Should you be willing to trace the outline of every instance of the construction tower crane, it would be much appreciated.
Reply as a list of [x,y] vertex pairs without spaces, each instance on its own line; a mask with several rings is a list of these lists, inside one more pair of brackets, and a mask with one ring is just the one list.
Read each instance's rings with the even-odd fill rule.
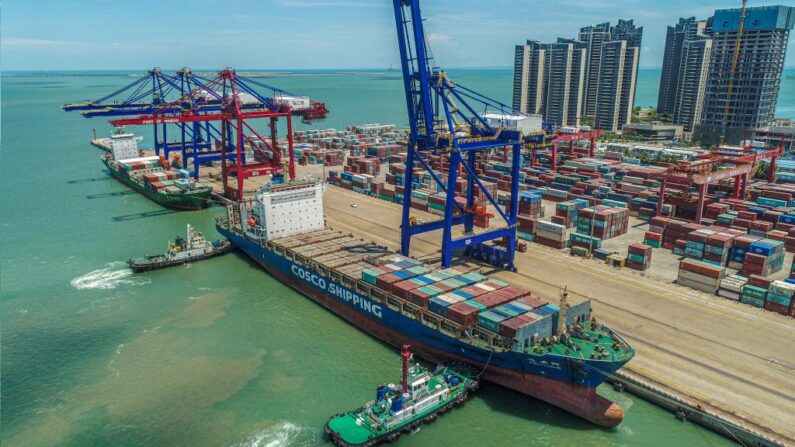
[[[498,267],[515,270],[514,259],[519,190],[518,185],[523,137],[520,128],[529,121],[528,117],[506,105],[478,93],[452,81],[447,73],[434,66],[426,38],[419,0],[394,0],[394,10],[410,130],[406,159],[401,232],[401,250],[404,255],[409,255],[411,238],[422,233],[442,229],[442,266],[449,267],[453,252],[462,248],[468,254],[485,260]],[[512,154],[510,203],[507,210],[500,206],[484,186],[477,173],[476,166],[479,155],[510,147]],[[444,218],[435,221],[412,224],[410,213],[415,164],[428,172],[446,195]],[[475,204],[476,187],[482,192],[504,223],[503,227],[475,233],[473,227],[475,211],[487,204]],[[423,154],[428,152],[447,155],[449,170],[446,180],[431,169]],[[466,184],[462,195],[465,200],[465,207],[456,201],[456,186],[460,174],[465,174]],[[484,244],[486,241],[505,239],[505,248]],[[463,225],[463,236],[453,237],[453,227]]]
[[724,105],[724,110],[722,122],[721,133],[719,143],[723,145],[726,137],[731,103],[740,53],[740,48],[742,41],[742,35],[744,31],[744,24],[746,16],[747,6],[747,0],[742,0],[738,27],[738,31],[736,37],[730,76],[728,80],[726,97]]

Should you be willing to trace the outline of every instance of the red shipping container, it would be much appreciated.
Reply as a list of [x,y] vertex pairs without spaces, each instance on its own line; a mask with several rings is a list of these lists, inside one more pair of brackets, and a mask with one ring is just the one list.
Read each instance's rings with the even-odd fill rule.
[[746,253],[744,260],[744,263],[747,264],[762,265],[766,264],[768,258],[766,256],[760,255],[753,253]]
[[768,289],[772,280],[763,276],[757,275],[750,275],[748,278],[748,284],[757,287]]
[[392,284],[391,290],[394,294],[404,299],[409,299],[410,293],[413,290],[419,287],[422,287],[422,284],[418,284],[408,279]]
[[514,300],[514,298],[509,296],[504,295],[499,293],[499,291],[492,291],[474,298],[472,300],[476,302],[485,306],[489,309],[493,308]]
[[397,276],[390,273],[379,275],[376,279],[376,286],[384,290],[391,290],[391,285],[402,280]]
[[652,252],[652,247],[648,245],[641,243],[632,243],[628,244],[628,253],[635,254],[646,257],[647,258],[651,256]]
[[534,309],[542,307],[548,304],[548,301],[542,299],[531,295],[527,295],[518,299],[517,301],[526,305]]
[[418,289],[414,289],[409,292],[408,301],[418,306],[427,307],[428,301],[430,301],[431,297],[432,296]]
[[530,295],[530,291],[522,288],[511,285],[506,287],[498,290],[498,292],[504,295],[512,297],[514,299],[516,299]]
[[714,267],[692,261],[688,259],[685,259],[680,262],[680,270],[684,270],[712,278],[720,278],[722,268],[716,266]]
[[528,315],[520,315],[504,321],[500,324],[500,334],[506,337],[513,339],[520,328],[530,324],[536,320],[536,319]]
[[465,302],[460,302],[452,305],[447,308],[447,318],[464,326],[474,326],[477,320],[477,316],[479,312],[479,309],[470,305]]
[[782,315],[788,315],[789,311],[789,308],[780,304],[769,301],[767,301],[764,305],[764,309],[781,314]]

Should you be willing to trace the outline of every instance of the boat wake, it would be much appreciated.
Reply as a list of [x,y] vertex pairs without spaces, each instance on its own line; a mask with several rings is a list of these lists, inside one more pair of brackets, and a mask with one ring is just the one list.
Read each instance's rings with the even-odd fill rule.
[[[149,279],[138,277],[133,277],[133,272],[128,268],[124,262],[110,262],[103,268],[95,270],[78,277],[71,279],[70,284],[73,288],[81,290],[86,289],[113,289],[120,285],[130,285],[135,286],[147,284],[151,282]],[[126,266],[123,268],[119,267]]]
[[304,446],[317,445],[319,440],[318,435],[318,431],[308,428],[299,426],[290,422],[280,422],[268,428],[258,432],[248,439],[237,446],[242,447],[267,447]]

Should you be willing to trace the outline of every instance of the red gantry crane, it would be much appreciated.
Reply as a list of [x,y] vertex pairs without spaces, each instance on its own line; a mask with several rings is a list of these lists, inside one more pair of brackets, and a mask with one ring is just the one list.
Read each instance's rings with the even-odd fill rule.
[[[200,106],[189,109],[181,109],[170,103],[155,112],[133,118],[124,118],[109,121],[115,126],[205,122],[220,121],[220,140],[216,140],[215,144],[221,152],[222,181],[225,195],[234,200],[242,200],[244,180],[249,177],[263,175],[282,175],[286,169],[290,179],[295,179],[292,122],[293,115],[301,115],[304,122],[325,118],[328,111],[323,103],[305,100],[309,104],[294,104],[292,98],[282,94],[273,98],[264,98],[249,87],[251,80],[247,79],[245,84],[241,83],[233,69],[227,69],[218,73],[217,77],[206,83],[202,90],[188,93],[194,95],[204,94],[208,91],[217,93],[221,106],[206,111]],[[285,117],[287,130],[287,160],[285,160],[277,138],[277,120]],[[248,121],[255,119],[268,119],[269,136],[265,137]],[[255,97],[263,105],[255,108],[247,107],[244,103],[245,94]],[[246,161],[245,148],[250,148],[255,155],[256,162]],[[235,151],[234,165],[230,166],[226,154]],[[233,173],[236,177],[236,187],[229,186],[229,178]],[[182,102],[185,98],[181,98],[174,103]]]
[[762,160],[770,160],[770,170],[768,174],[768,181],[774,181],[776,159],[783,153],[783,146],[776,148],[769,147],[756,149],[750,146],[738,148],[719,146],[714,147],[710,153],[699,156],[696,160],[679,162],[664,173],[657,176],[661,182],[656,215],[661,216],[668,183],[690,186],[695,186],[698,194],[696,208],[695,223],[701,223],[706,195],[709,184],[715,184],[728,179],[733,179],[733,199],[745,198],[748,180],[759,167]]

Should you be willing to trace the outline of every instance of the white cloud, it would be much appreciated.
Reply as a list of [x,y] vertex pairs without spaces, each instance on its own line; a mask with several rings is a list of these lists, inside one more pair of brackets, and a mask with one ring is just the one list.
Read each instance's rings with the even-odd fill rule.
[[84,45],[88,44],[87,42],[63,40],[37,39],[32,38],[6,38],[2,40],[2,46],[9,47],[41,47],[64,46],[71,46]]
[[367,7],[378,6],[378,4],[370,1],[360,1],[352,0],[348,1],[344,0],[276,0],[280,5],[294,7]]
[[445,44],[450,43],[451,39],[449,35],[438,33],[429,33],[427,37],[428,43],[433,44],[437,43],[441,44]]

